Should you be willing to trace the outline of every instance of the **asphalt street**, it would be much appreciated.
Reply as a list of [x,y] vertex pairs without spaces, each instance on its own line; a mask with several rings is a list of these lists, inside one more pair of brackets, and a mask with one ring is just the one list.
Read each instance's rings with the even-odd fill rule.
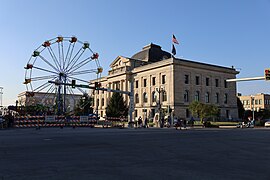
[[250,129],[197,129],[183,130],[151,128],[147,129],[83,128],[66,128],[62,129],[58,128],[44,128],[40,130],[30,129],[16,129],[0,130],[0,180],[19,179],[90,179],[108,179],[112,180],[127,179],[131,180],[134,179],[196,179],[200,180],[205,179],[209,180],[214,179],[270,179],[270,128]]

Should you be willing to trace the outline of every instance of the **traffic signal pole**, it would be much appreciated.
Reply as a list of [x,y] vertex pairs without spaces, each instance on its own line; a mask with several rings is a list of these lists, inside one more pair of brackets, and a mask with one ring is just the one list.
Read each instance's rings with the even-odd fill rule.
[[265,80],[265,77],[253,77],[249,78],[244,78],[230,79],[225,80],[228,82],[232,82],[245,81],[261,80]]

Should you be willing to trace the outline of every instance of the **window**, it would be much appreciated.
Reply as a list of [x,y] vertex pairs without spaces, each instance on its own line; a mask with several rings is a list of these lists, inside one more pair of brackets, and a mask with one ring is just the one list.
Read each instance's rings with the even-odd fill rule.
[[105,103],[104,102],[104,98],[102,98],[101,103],[101,104],[103,107]]
[[147,93],[145,91],[143,94],[143,102],[146,103],[147,103],[148,99]]
[[137,79],[135,82],[135,88],[138,88],[139,85],[137,84],[139,84]]
[[99,99],[97,99],[97,101],[96,106],[99,107]]
[[147,79],[145,79],[143,80],[144,84],[143,84],[145,88],[147,85]]
[[197,91],[195,93],[195,101],[199,101],[200,97],[200,93],[201,92]]
[[189,91],[187,90],[185,90],[184,95],[184,102],[189,102]]
[[152,102],[157,102],[157,96],[155,91],[153,91],[152,94]]
[[167,95],[166,91],[163,90],[162,93],[162,101],[167,101]]
[[189,109],[186,109],[186,118],[189,118],[190,116],[190,114]]
[[258,100],[256,98],[255,103],[255,105],[258,105]]
[[216,93],[215,96],[215,103],[218,104],[219,102],[219,93]]
[[189,84],[189,75],[185,75],[185,84]]
[[211,102],[208,100],[210,99],[209,96],[209,92],[206,92],[205,97],[205,102],[207,103]]
[[199,82],[200,79],[199,76],[194,77],[196,78],[196,85],[197,85],[201,84]]
[[227,104],[228,102],[228,94],[226,92],[224,95],[224,104]]
[[215,79],[215,86],[218,87],[219,87],[219,79]]
[[228,110],[226,110],[226,118],[230,118],[230,111]]
[[135,94],[135,103],[139,103],[139,98],[138,94]]
[[227,88],[228,86],[227,82],[228,81],[224,80],[224,88]]
[[162,75],[162,84],[165,84],[166,82],[166,75]]
[[152,77],[152,85],[155,86],[156,84],[156,77]]
[[263,104],[262,103],[262,99],[259,99],[259,105]]
[[206,81],[206,86],[209,86],[210,82],[209,84],[210,80],[207,76]]
[[136,109],[134,112],[134,116],[137,117],[138,117],[138,111]]

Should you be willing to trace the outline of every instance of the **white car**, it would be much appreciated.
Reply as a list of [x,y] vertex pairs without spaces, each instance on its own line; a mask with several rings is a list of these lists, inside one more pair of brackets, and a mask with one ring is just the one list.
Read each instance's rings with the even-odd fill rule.
[[269,120],[265,122],[265,127],[270,127],[270,120]]

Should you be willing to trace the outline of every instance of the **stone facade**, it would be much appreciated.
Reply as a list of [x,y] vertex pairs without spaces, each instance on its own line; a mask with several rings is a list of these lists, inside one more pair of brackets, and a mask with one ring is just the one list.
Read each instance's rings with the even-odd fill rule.
[[[215,104],[220,110],[220,119],[238,119],[238,114],[236,92],[236,82],[226,82],[226,79],[234,79],[239,72],[232,67],[231,68],[219,66],[171,57],[169,53],[161,50],[161,46],[150,44],[130,58],[119,56],[112,62],[107,76],[98,79],[102,87],[106,88],[117,89],[125,91],[130,91],[130,79],[133,85],[135,110],[133,117],[147,117],[152,118],[158,112],[160,106],[166,113],[171,111],[171,115],[188,119],[192,116],[188,109],[189,104],[194,100],[198,100],[204,103]],[[105,92],[89,91],[94,98],[94,109],[97,109],[102,118],[105,116],[106,107],[113,92]],[[124,99],[129,101],[129,97],[124,94]],[[93,83],[97,80],[92,80],[91,83]]]
[[238,96],[243,105],[244,109],[247,110],[253,110],[253,106],[254,107],[254,111],[259,111],[261,109],[266,109],[270,110],[270,96],[269,94],[265,94],[261,93],[260,94],[250,95],[246,95],[244,96],[240,95]]

